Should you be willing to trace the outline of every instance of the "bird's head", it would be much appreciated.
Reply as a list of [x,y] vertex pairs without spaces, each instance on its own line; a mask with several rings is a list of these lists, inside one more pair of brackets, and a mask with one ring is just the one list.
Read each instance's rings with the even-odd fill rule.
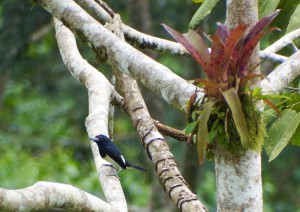
[[100,135],[95,136],[95,138],[89,138],[89,140],[91,140],[97,143],[97,142],[104,141],[110,141],[110,140],[107,136],[103,134],[98,134]]

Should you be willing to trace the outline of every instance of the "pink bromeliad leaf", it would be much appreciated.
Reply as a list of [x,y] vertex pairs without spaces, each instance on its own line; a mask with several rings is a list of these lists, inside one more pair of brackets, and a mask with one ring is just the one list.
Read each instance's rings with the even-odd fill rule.
[[229,35],[229,33],[226,25],[219,22],[217,23],[218,27],[217,30],[215,34],[215,35],[219,37],[223,43],[225,43],[227,39],[227,38]]
[[205,42],[204,42],[202,38],[197,32],[193,30],[189,30],[188,33],[183,34],[183,35],[193,46],[199,53],[204,60],[206,62],[210,61],[209,60],[210,55],[209,54],[208,47]]
[[163,26],[174,39],[185,47],[186,49],[191,55],[201,66],[205,72],[206,74],[207,72],[207,66],[208,62],[205,60],[206,56],[201,54],[202,51],[200,52],[197,50],[187,38],[175,30],[168,26],[164,24],[162,24]]

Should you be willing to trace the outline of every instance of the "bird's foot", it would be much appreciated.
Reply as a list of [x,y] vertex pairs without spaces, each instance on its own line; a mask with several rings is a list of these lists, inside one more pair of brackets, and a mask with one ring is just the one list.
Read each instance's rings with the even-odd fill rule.
[[106,176],[113,176],[119,179],[120,180],[119,176],[117,174],[119,173],[117,172],[113,174],[109,174]]
[[115,169],[117,171],[113,174],[109,174],[105,176],[114,176],[118,178],[120,180],[119,176],[118,175],[119,172],[123,170],[119,170],[118,172],[118,169],[114,166],[111,164],[101,164],[104,166],[109,166]]

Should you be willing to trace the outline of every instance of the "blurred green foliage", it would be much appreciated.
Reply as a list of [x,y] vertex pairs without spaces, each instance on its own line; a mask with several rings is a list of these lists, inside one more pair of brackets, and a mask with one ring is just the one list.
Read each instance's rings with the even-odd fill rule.
[[[26,187],[40,180],[67,183],[98,196],[103,197],[97,177],[84,123],[87,113],[87,94],[85,88],[70,75],[64,66],[57,47],[51,16],[42,8],[27,1],[9,0],[11,1],[1,1],[0,6],[0,150],[0,187],[12,189]],[[300,209],[298,198],[300,194],[300,172],[296,169],[299,164],[299,157],[295,148],[286,148],[275,161],[268,165],[266,157],[263,161],[264,199],[265,211],[296,211]],[[120,173],[121,181],[129,204],[144,206],[151,204],[152,187],[152,183],[157,180],[148,161],[130,120],[126,115],[117,112],[115,122],[115,138],[116,144],[130,161],[146,167],[150,170],[149,174],[140,173],[133,170],[128,170]],[[171,1],[164,1],[155,0],[149,1],[154,35],[170,39],[159,23],[165,23],[184,33],[187,29],[188,25],[198,6],[190,1],[175,0]],[[195,192],[211,211],[216,211],[216,193],[215,176],[213,162],[207,162],[203,167],[189,170],[198,177]],[[192,79],[201,74],[200,68],[194,64],[190,58],[173,56],[162,54],[156,60],[166,65],[180,75],[187,79]],[[217,21],[224,22],[225,10],[225,1],[220,1],[209,16],[202,20],[199,26],[208,34],[214,32]],[[177,109],[171,108],[164,104],[164,115],[161,120],[171,126],[181,129],[185,126],[184,114],[179,113]],[[186,144],[168,138],[170,148],[182,171]],[[107,3],[120,14],[125,24],[129,19],[125,1],[118,1],[108,0]],[[99,68],[95,61],[92,51],[85,45],[78,41],[82,53],[89,62]],[[100,67],[107,76],[110,72],[106,65]]]

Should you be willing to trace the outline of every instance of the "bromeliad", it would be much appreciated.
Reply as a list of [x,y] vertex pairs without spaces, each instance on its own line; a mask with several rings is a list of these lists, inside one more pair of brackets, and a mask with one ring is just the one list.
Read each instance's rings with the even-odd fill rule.
[[207,75],[207,79],[196,79],[192,82],[202,88],[205,94],[200,103],[196,101],[197,92],[189,100],[187,110],[187,114],[190,124],[186,129],[186,133],[191,133],[191,136],[196,135],[196,139],[199,163],[202,164],[209,144],[213,145],[213,141],[218,141],[224,143],[228,150],[237,148],[244,149],[252,148],[250,149],[260,150],[265,134],[265,127],[262,120],[261,115],[255,108],[254,102],[252,100],[252,91],[247,81],[257,77],[262,77],[262,75],[253,73],[255,69],[258,65],[250,63],[250,58],[257,44],[264,35],[277,28],[273,27],[266,31],[262,30],[269,25],[278,14],[279,9],[270,15],[263,18],[246,34],[248,28],[247,24],[243,24],[239,25],[230,32],[225,25],[219,24],[216,33],[211,38],[212,45],[210,50],[200,35],[195,31],[191,30],[187,33],[183,35],[164,24],[162,25],[175,40],[183,45],[190,54],[200,65],[203,70]]

